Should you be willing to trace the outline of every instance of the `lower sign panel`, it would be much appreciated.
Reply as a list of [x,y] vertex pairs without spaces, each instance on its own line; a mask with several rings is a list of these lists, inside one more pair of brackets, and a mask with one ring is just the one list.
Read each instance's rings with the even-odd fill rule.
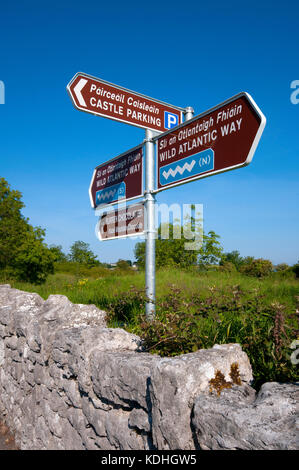
[[100,241],[102,241],[132,236],[141,236],[144,232],[144,204],[138,203],[118,209],[106,211],[100,217],[98,225],[98,237]]

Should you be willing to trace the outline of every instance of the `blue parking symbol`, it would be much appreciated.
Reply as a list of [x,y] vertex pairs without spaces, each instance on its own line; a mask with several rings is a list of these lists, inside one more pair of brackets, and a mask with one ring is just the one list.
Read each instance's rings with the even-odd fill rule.
[[176,114],[165,111],[164,112],[164,126],[166,129],[170,129],[178,125],[179,121],[179,116]]

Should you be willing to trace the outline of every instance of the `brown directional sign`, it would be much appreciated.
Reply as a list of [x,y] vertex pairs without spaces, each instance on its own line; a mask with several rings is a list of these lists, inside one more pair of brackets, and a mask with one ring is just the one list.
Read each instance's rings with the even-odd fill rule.
[[170,131],[155,138],[157,142],[157,192],[165,189],[194,180],[248,165],[251,161],[265,126],[266,119],[249,94],[243,92],[177,127]]
[[89,191],[91,205],[95,208],[102,205],[108,205],[120,201],[130,200],[139,197],[143,196],[143,146],[140,145],[96,167],[93,173]]
[[67,86],[68,92],[75,107],[80,110],[136,126],[157,131],[164,132],[182,123],[183,121],[183,108],[173,106],[163,102],[159,101],[110,83],[98,78],[82,73],[77,73]]
[[98,227],[98,236],[101,241],[124,237],[143,235],[144,229],[144,204],[139,203],[128,206],[103,213],[100,217]]

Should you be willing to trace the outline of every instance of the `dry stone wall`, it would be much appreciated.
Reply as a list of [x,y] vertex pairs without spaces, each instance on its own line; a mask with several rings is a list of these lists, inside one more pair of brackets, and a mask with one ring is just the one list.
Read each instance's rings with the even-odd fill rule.
[[[251,398],[256,394],[250,386],[252,379],[252,370],[247,356],[238,344],[216,345],[212,348],[173,358],[163,358],[143,352],[140,338],[121,329],[107,329],[104,312],[91,305],[74,305],[65,296],[51,295],[45,302],[39,295],[16,290],[7,285],[0,285],[0,413],[15,435],[17,443],[21,449],[88,449],[119,450],[229,448],[238,448],[238,432],[234,439],[214,435],[221,432],[216,426],[225,421],[229,399],[225,394],[224,412],[221,407],[222,397],[211,395],[209,382],[219,369],[228,381],[232,363],[238,363],[242,385],[237,388],[239,395],[246,392]],[[283,408],[284,416],[292,426],[294,411],[293,401],[286,399]],[[254,398],[243,406],[250,415]],[[248,447],[253,449],[257,442],[249,437]],[[236,412],[235,421],[241,419]],[[271,449],[271,435],[268,444]],[[280,446],[276,439],[274,446]],[[243,425],[247,428],[246,419]]]

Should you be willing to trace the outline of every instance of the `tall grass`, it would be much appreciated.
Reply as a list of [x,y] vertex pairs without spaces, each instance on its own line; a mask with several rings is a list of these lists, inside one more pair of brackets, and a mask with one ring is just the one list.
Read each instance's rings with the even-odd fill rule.
[[[176,286],[183,291],[187,299],[195,293],[200,293],[203,298],[208,296],[212,287],[225,294],[228,288],[239,285],[244,294],[255,291],[264,298],[265,302],[269,304],[275,301],[282,303],[293,309],[296,305],[295,296],[299,296],[299,280],[292,278],[285,279],[275,275],[260,279],[243,275],[237,272],[229,273],[216,271],[202,272],[191,270],[170,269],[165,268],[157,271],[156,282],[156,292],[158,301],[168,294],[171,286]],[[88,269],[79,275],[71,273],[58,272],[49,276],[45,284],[38,285],[2,278],[2,282],[10,283],[15,288],[31,292],[35,292],[45,299],[51,294],[59,294],[68,296],[73,303],[94,304],[101,308],[105,306],[116,297],[123,293],[129,292],[132,287],[140,290],[145,289],[144,272],[101,269],[101,275],[96,278],[88,275]]]

